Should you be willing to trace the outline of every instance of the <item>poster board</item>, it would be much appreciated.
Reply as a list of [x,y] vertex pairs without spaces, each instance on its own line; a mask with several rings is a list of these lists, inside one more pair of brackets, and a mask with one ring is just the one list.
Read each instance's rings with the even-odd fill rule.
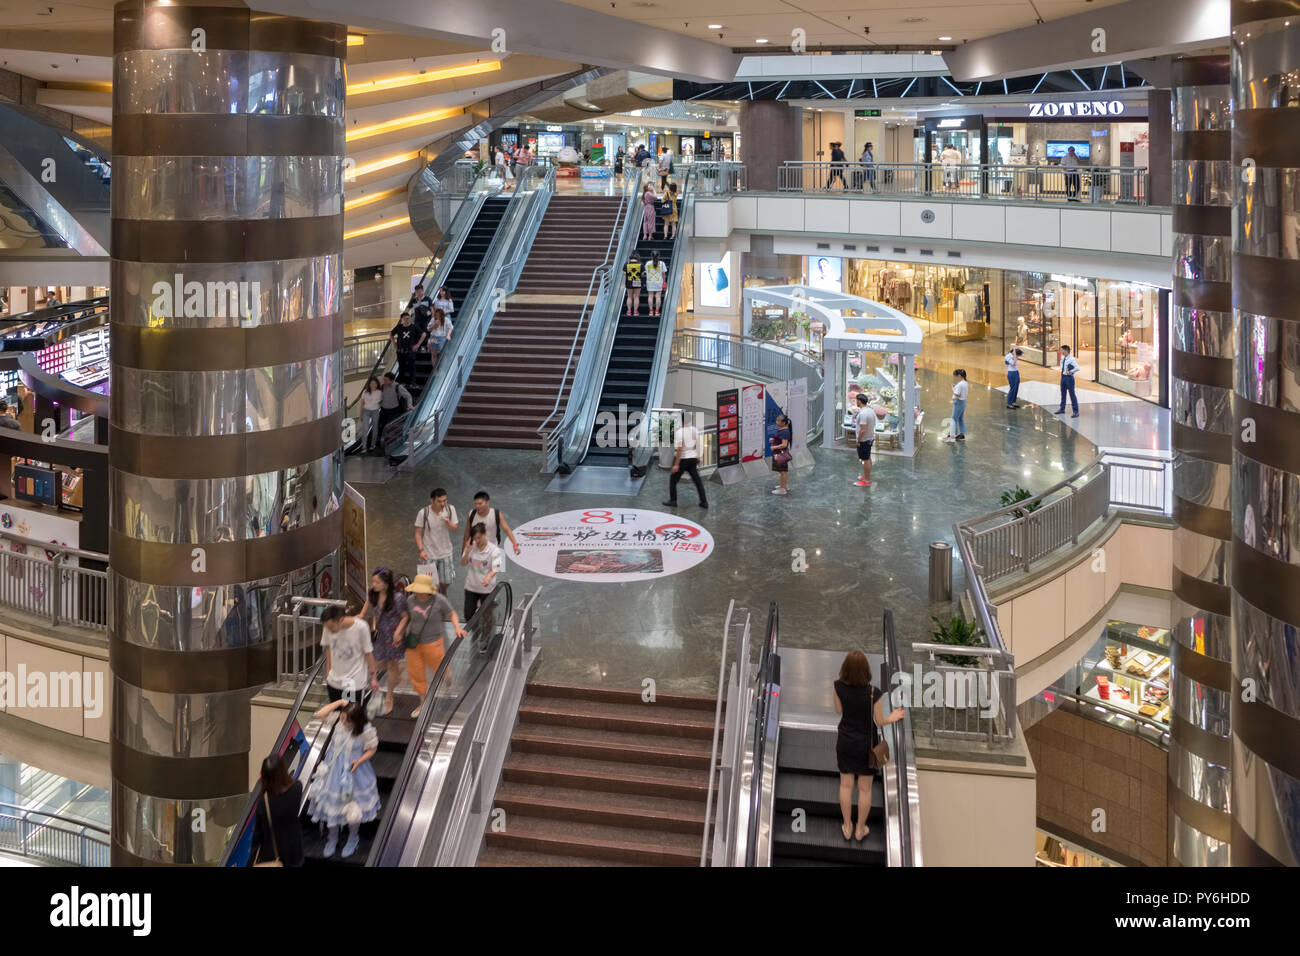
[[716,400],[718,427],[718,468],[723,468],[738,465],[740,461],[740,437],[739,392],[737,388],[718,391]]
[[368,564],[366,548],[366,517],[365,500],[351,484],[344,482],[343,523],[345,574],[345,589],[344,598],[358,610],[364,605],[368,591]]
[[762,461],[766,456],[767,432],[766,421],[767,417],[766,394],[765,386],[760,384],[749,384],[740,389],[740,432],[741,462]]

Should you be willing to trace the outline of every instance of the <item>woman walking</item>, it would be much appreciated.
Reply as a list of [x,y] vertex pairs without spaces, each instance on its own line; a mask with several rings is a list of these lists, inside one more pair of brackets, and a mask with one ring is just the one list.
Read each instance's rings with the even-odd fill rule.
[[367,600],[362,609],[361,618],[370,623],[373,639],[373,655],[376,662],[376,677],[380,671],[386,672],[387,678],[382,716],[388,716],[394,707],[394,693],[401,676],[401,668],[404,657],[404,635],[410,621],[405,596],[395,590],[392,572],[385,567],[374,571]]
[[408,674],[420,701],[410,715],[413,719],[418,716],[428,689],[428,674],[436,674],[444,655],[445,623],[451,623],[455,636],[462,637],[466,635],[459,618],[447,598],[437,590],[431,575],[419,574],[406,589],[411,622],[405,643]]
[[303,794],[302,784],[290,775],[283,757],[276,753],[265,758],[261,767],[262,797],[255,814],[252,858],[255,864],[278,864],[284,867],[302,867],[304,859],[300,813]]
[[772,470],[779,474],[780,485],[771,492],[779,496],[788,495],[788,472],[790,463],[792,459],[791,448],[792,433],[790,420],[784,414],[777,417],[778,430],[771,440],[772,456]]
[[642,194],[643,211],[642,240],[648,240],[653,239],[657,224],[657,213],[656,209],[658,198],[652,186],[647,184]]
[[441,308],[436,308],[429,329],[429,349],[433,360],[435,364],[441,352],[445,347],[454,326]]
[[380,443],[380,432],[379,425],[383,395],[383,389],[378,379],[372,376],[368,380],[361,395],[361,410],[362,414],[361,431],[361,453],[366,454],[374,447],[378,447]]
[[380,806],[375,772],[370,762],[378,747],[378,733],[367,717],[365,707],[358,702],[338,700],[316,711],[315,717],[322,719],[335,710],[342,709],[342,713],[333,730],[324,764],[309,790],[310,819],[327,827],[328,838],[322,854],[330,858],[337,848],[339,829],[346,823],[349,833],[340,857],[348,858],[358,849],[360,824],[377,819]]
[[[873,751],[879,739],[879,728],[902,719],[904,710],[896,707],[887,717],[883,715],[881,691],[873,686],[871,668],[866,654],[856,649],[846,655],[833,689],[835,711],[842,716],[837,729],[836,758],[840,776],[839,799],[842,818],[842,834],[845,840],[863,840],[870,831],[866,821],[871,809],[872,778],[879,770]],[[858,818],[855,830],[852,818],[852,800],[855,784],[858,791]]]
[[953,372],[954,383],[953,390],[952,431],[950,435],[944,436],[943,441],[948,442],[965,441],[966,437],[964,423],[964,416],[969,388],[966,370],[959,368]]

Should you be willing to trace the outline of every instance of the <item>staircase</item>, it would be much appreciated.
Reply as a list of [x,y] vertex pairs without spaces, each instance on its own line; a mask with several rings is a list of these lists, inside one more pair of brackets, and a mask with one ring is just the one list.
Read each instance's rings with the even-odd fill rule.
[[348,827],[340,828],[338,847],[330,858],[323,857],[323,850],[328,836],[324,826],[313,822],[310,817],[310,800],[306,801],[301,817],[305,860],[303,866],[364,867],[380,822],[391,809],[392,789],[414,729],[415,721],[409,715],[418,702],[418,696],[399,692],[394,697],[395,703],[390,717],[376,717],[373,722],[379,736],[379,748],[370,761],[376,774],[380,805],[379,817],[361,825],[359,846],[356,852],[345,859],[339,856],[347,838]]
[[[494,316],[445,438],[445,445],[530,449],[541,448],[537,430],[554,408],[558,394],[563,404],[583,343],[573,347],[593,273],[605,260],[612,235],[622,226],[622,198],[558,195],[551,198],[512,299]],[[565,372],[572,349],[574,364]]]
[[[839,781],[835,754],[836,730],[806,730],[784,727],[780,729],[772,831],[772,866],[886,866],[884,805],[881,779],[878,774],[873,782],[871,805],[867,821],[870,831],[862,842],[843,839],[838,798]],[[805,812],[803,832],[797,832],[792,824],[795,809]],[[854,823],[857,818],[856,791],[855,787]]]
[[[605,379],[602,388],[597,414],[608,413],[613,421],[626,422],[629,414],[645,410],[660,327],[663,318],[649,315],[648,296],[643,287],[637,312],[630,316],[626,314],[626,302],[620,312]],[[593,428],[584,464],[601,466],[626,467],[628,463],[627,435],[618,436],[623,440],[613,447],[597,444],[600,429]],[[654,238],[639,240],[636,249],[644,267],[654,250],[665,263],[665,286],[674,267],[671,260],[674,239],[664,239],[664,216],[659,213]],[[620,415],[620,406],[626,407],[626,412]],[[638,205],[636,212],[639,216],[642,208]],[[676,322],[672,316],[665,321]]]
[[478,866],[698,866],[702,844],[716,701],[713,697],[659,694],[655,703],[642,702],[640,691],[528,683],[493,807],[504,811],[504,827],[498,831],[489,821]]

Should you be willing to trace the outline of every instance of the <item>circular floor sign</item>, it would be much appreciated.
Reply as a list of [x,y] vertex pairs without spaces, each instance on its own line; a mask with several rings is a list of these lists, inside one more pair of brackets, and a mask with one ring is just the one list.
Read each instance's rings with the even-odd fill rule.
[[605,583],[652,580],[684,571],[702,562],[714,549],[713,537],[700,525],[667,513],[633,509],[597,508],[553,514],[530,520],[514,530],[522,552],[512,560],[528,570],[557,579]]

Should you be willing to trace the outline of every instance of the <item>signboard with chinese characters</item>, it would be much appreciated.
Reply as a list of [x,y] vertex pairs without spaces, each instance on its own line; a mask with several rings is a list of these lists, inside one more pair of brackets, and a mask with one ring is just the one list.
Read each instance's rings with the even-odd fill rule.
[[766,423],[767,415],[765,387],[759,384],[742,386],[740,399],[741,439],[741,461],[762,460],[766,454]]
[[563,512],[533,519],[514,529],[522,551],[514,561],[523,568],[551,578],[592,583],[616,583],[659,579],[697,566],[715,550],[712,536],[701,526],[678,516],[660,512],[610,507]]
[[365,500],[351,484],[344,483],[343,517],[344,553],[345,568],[344,575],[345,591],[344,598],[353,605],[353,610],[360,610],[366,599],[369,585],[368,563],[366,549],[366,517]]
[[736,388],[717,392],[718,443],[718,464],[720,468],[740,464],[740,437],[739,392]]

